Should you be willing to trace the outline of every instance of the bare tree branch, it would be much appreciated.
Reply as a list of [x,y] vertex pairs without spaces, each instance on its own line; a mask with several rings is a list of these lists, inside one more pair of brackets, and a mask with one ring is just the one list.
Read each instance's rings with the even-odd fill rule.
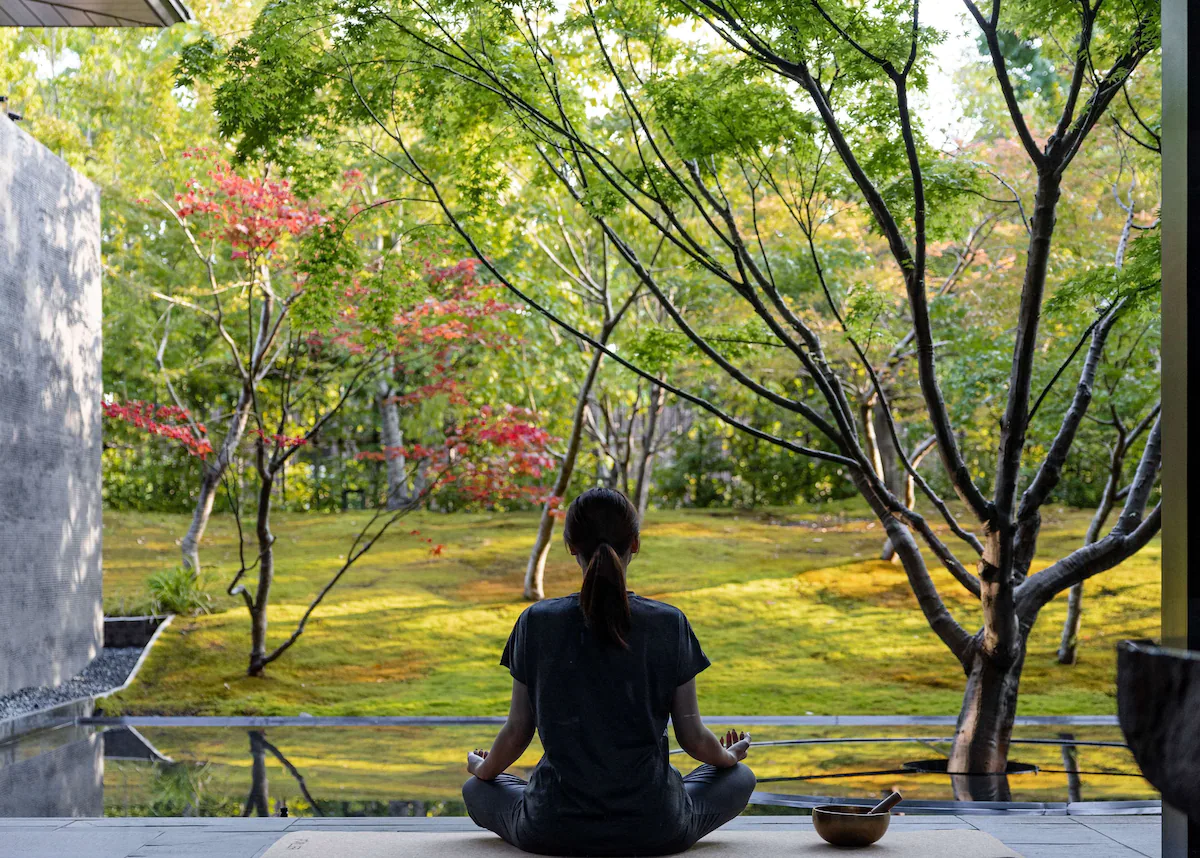
[[1144,547],[1161,527],[1161,502],[1143,519],[1143,511],[1156,483],[1161,461],[1161,417],[1157,417],[1145,445],[1134,479],[1126,496],[1122,513],[1112,531],[1103,539],[1078,549],[1046,569],[1027,578],[1016,590],[1017,609],[1024,621],[1030,621],[1055,595],[1094,575],[1112,568]]
[[422,168],[400,135],[380,120],[351,78],[351,84],[359,101],[379,126],[398,146],[421,180],[436,198],[439,206],[455,231],[467,244],[475,255],[506,289],[534,310],[561,329],[598,350],[641,377],[663,388],[674,395],[702,408],[728,424],[752,436],[800,454],[856,468],[857,462],[842,455],[800,445],[759,430],[733,417],[708,401],[667,382],[638,366],[565,321],[518,288],[491,260],[476,243],[473,236],[455,215],[430,175]]
[[985,18],[973,0],[964,0],[967,9],[974,18],[983,33],[1002,94],[1015,130],[1030,159],[1039,168],[1045,160],[1045,155],[1033,138],[1020,107],[1014,88],[1008,73],[1007,63],[1000,45],[997,24],[999,1],[994,4],[991,20]]

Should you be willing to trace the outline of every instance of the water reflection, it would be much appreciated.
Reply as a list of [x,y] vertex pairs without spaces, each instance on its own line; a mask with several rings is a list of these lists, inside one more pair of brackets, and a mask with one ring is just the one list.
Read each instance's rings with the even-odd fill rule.
[[1068,733],[1064,733],[1059,735],[1064,741],[1061,747],[1062,764],[1067,777],[1068,801],[1073,802],[1082,801],[1082,782],[1079,771],[1078,749],[1072,742],[1074,736]]
[[103,745],[98,734],[89,728],[71,727],[55,732],[54,736],[34,736],[28,741],[0,745],[0,817],[95,817],[104,815],[103,761]]
[[[317,816],[323,816],[324,812],[309,792],[304,777],[280,751],[267,739],[262,731],[254,730],[249,732],[252,765],[252,783],[249,797],[242,815],[250,816],[252,807],[258,816],[270,816],[266,763],[266,753],[269,751],[295,780],[302,795]],[[280,815],[287,815],[286,804],[283,804]]]
[[[466,814],[458,791],[464,778],[461,749],[485,744],[490,727],[453,725],[430,727],[337,727],[273,726],[269,728],[195,727],[67,727],[28,736],[0,748],[0,816],[435,816]],[[761,798],[770,805],[752,808],[753,813],[794,812],[826,798],[867,801],[896,787],[920,805],[963,799],[1046,803],[1152,800],[1158,796],[1140,775],[1116,728],[1085,727],[1070,734],[1032,728],[1013,740],[1012,758],[1029,764],[1030,773],[983,778],[945,771],[949,738],[907,736],[897,729],[869,737],[855,736],[852,728],[813,728],[797,739],[801,727],[756,729],[755,765]],[[541,753],[536,746],[514,768],[526,775]],[[688,760],[676,755],[671,761],[686,771]],[[922,769],[910,769],[920,757]]]

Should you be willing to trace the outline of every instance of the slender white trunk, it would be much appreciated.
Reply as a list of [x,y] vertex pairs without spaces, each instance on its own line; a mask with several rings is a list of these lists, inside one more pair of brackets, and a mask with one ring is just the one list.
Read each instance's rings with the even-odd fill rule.
[[387,509],[392,510],[401,509],[407,505],[411,497],[408,485],[407,463],[405,457],[398,453],[403,444],[403,434],[400,427],[399,408],[395,398],[395,392],[386,379],[380,381],[378,403],[381,421],[381,440],[385,455],[387,478]]
[[200,489],[190,526],[181,542],[182,564],[195,576],[200,573],[199,547],[208,524],[219,485],[224,474],[231,463],[244,435],[252,403],[250,391],[244,387],[233,412],[230,416],[224,437],[212,460],[206,463],[203,471]]
[[[273,341],[273,336],[282,325],[282,317],[277,325],[272,325],[275,301],[270,297],[269,286],[267,296],[262,300],[258,327],[249,366],[244,369],[242,387],[238,401],[228,423],[226,433],[214,458],[204,469],[200,491],[189,528],[181,542],[181,554],[184,567],[191,570],[193,577],[200,574],[199,547],[209,520],[218,487],[242,440],[254,401],[254,389],[267,367],[267,353]],[[269,284],[269,270],[265,268],[259,273],[265,283]],[[287,313],[286,304],[281,313]]]
[[648,410],[642,435],[636,468],[633,500],[638,510],[639,519],[644,519],[648,505],[652,474],[656,456],[657,435],[660,417],[665,401],[665,390],[655,386],[650,393]]
[[[563,497],[568,489],[582,440],[587,403],[603,357],[603,352],[596,350],[593,355],[589,367],[579,391],[571,431],[561,466],[551,494],[557,498]],[[538,529],[527,567],[524,584],[524,597],[530,600],[540,600],[544,598],[544,570],[554,528],[553,504],[548,501],[543,507]],[[600,341],[607,342],[607,328]]]

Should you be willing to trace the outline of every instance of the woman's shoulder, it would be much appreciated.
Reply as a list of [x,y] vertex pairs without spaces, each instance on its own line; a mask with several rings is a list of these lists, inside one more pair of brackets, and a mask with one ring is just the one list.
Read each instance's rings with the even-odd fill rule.
[[521,618],[559,615],[576,610],[579,602],[579,594],[575,593],[567,596],[545,599],[535,602],[522,612]]
[[686,616],[682,610],[677,607],[666,602],[641,596],[631,593],[629,599],[631,609],[639,611],[648,615],[661,617],[675,620],[682,619],[686,621]]

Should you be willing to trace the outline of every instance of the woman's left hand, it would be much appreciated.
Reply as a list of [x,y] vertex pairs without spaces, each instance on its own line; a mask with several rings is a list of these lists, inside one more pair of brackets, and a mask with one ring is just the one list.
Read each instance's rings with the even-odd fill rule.
[[479,768],[490,754],[487,750],[477,749],[467,754],[467,769],[470,774],[476,775]]

